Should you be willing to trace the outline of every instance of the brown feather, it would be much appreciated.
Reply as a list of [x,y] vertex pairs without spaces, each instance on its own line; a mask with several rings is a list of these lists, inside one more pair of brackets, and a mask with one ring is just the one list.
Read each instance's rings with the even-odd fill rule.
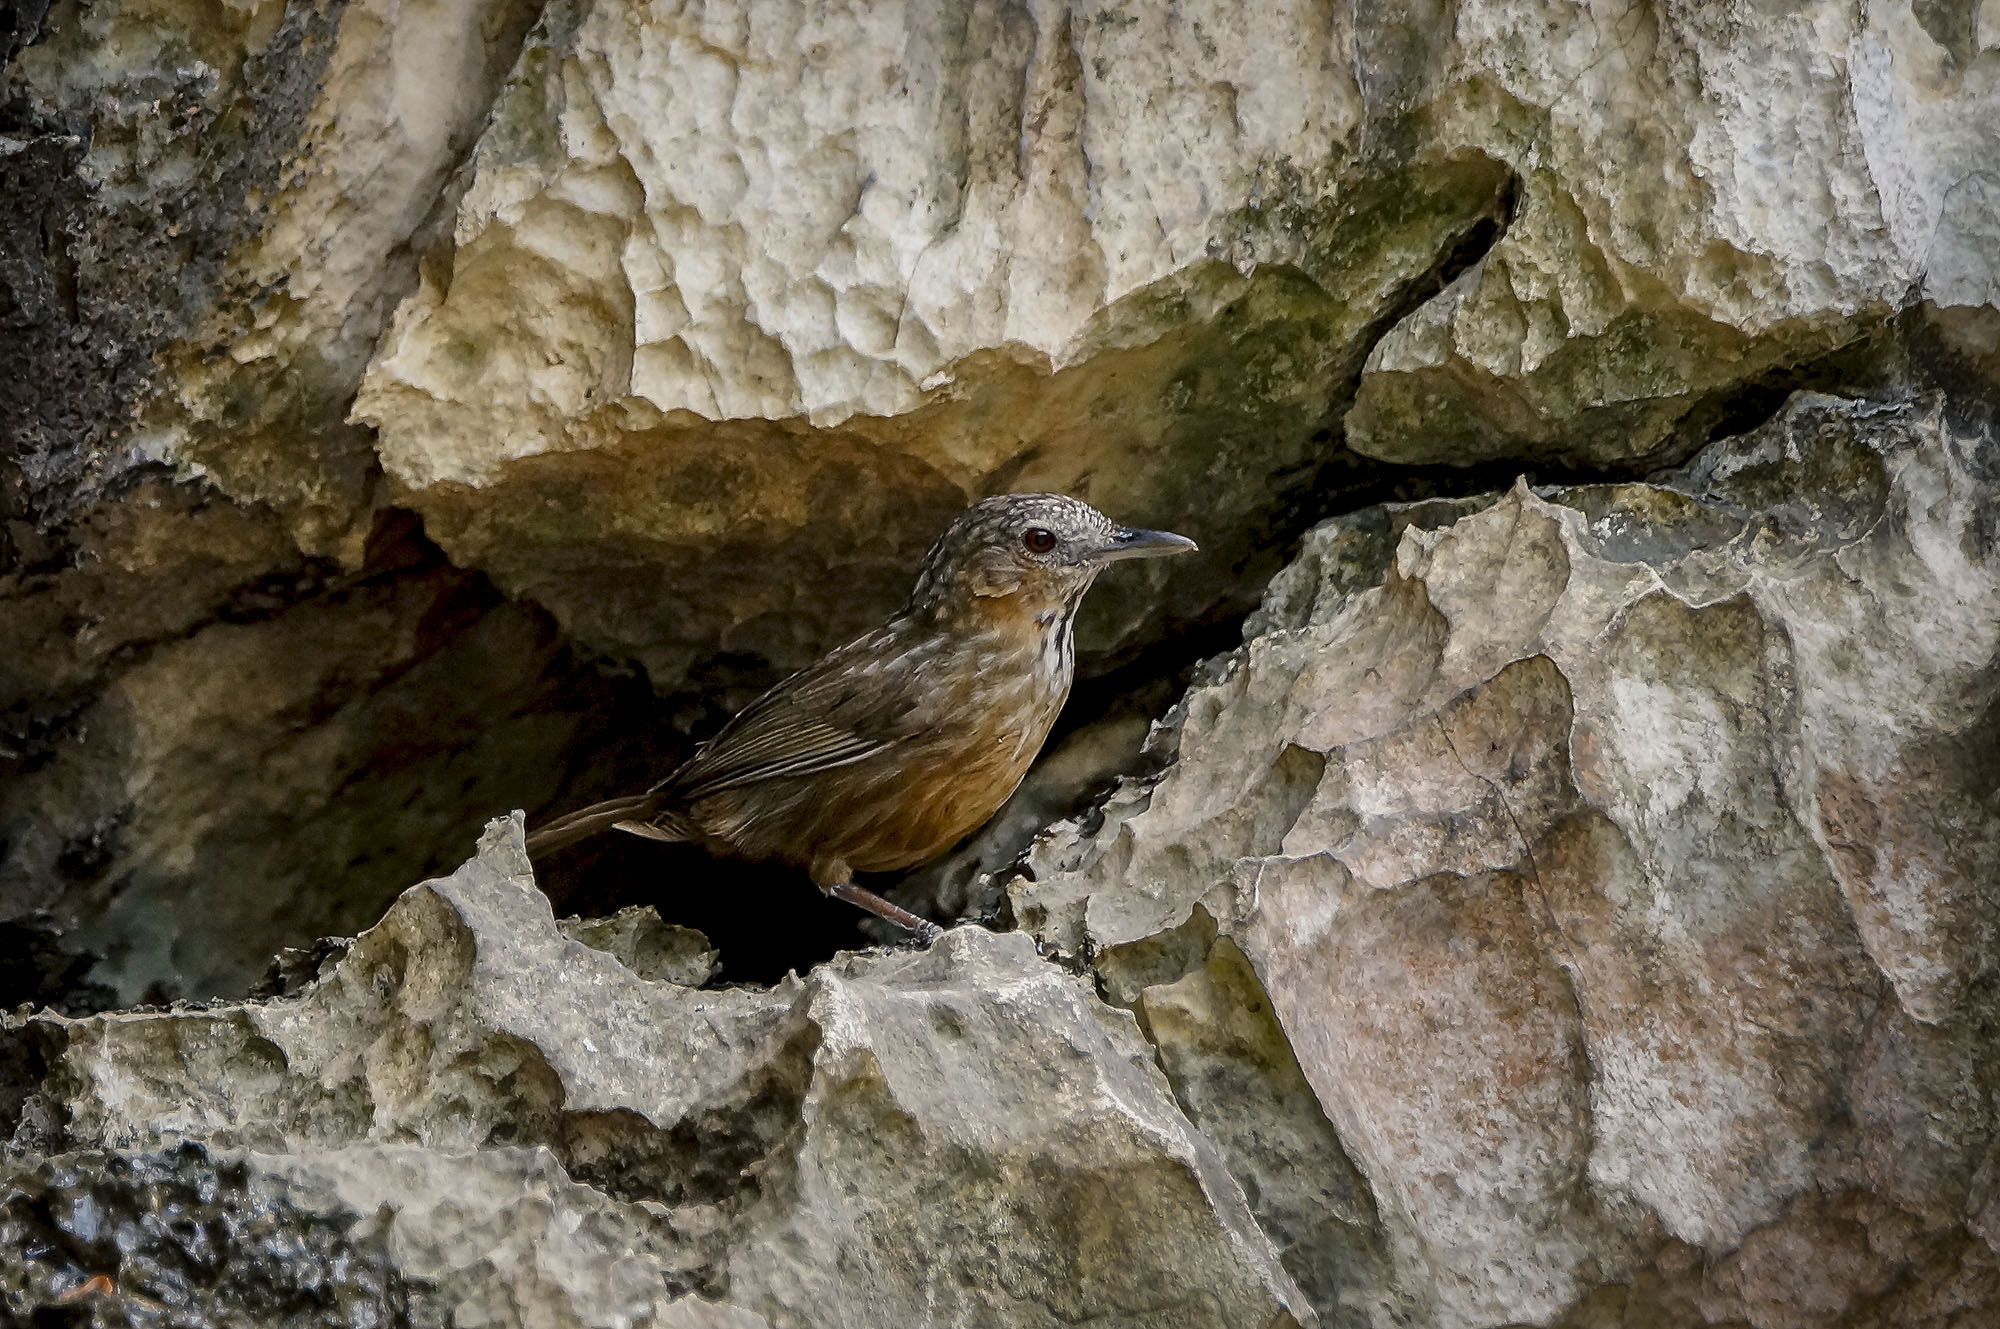
[[547,854],[614,827],[621,821],[650,815],[656,809],[652,795],[646,794],[613,799],[587,806],[543,825],[526,835],[526,848],[531,858]]

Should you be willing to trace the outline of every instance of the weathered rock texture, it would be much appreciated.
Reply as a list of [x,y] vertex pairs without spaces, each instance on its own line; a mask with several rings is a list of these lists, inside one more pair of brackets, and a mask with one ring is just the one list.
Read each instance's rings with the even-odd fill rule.
[[76,510],[132,466],[163,456],[212,474],[233,497],[279,503],[306,544],[358,557],[375,465],[369,436],[343,419],[389,309],[414,283],[413,235],[437,205],[536,13],[532,4],[459,0],[413,7],[372,0],[257,0],[198,12],[166,3],[60,6],[26,27],[32,39],[0,73],[0,290],[0,327],[11,342],[13,370],[0,385],[0,425],[16,443],[7,515],[44,518]]
[[1679,429],[1713,422],[1711,398],[1845,343],[1915,299],[1950,309],[1994,304],[1993,143],[2000,135],[2000,39],[1992,16],[1969,22],[1974,5],[1908,3],[1770,5],[1725,3],[1622,4],[1475,0],[1457,5],[1445,96],[1456,131],[1522,171],[1520,218],[1480,264],[1375,349],[1347,428],[1350,445],[1367,454],[1413,460],[1556,456],[1611,460],[1658,456]]
[[[1352,376],[1369,357],[1345,438],[1360,453],[1406,463],[1530,456],[1593,464],[1655,460],[1699,440],[1743,389],[1804,372],[1918,300],[1945,311],[1990,307],[1999,67],[1989,17],[1906,0],[1770,8],[1733,0],[1653,6],[1465,0],[1375,16],[1298,6],[832,7],[712,3],[669,12],[607,0],[546,8],[470,3],[410,14],[355,3],[314,12],[252,6],[173,44],[167,18],[126,8],[50,27],[8,74],[19,107],[22,217],[64,243],[20,244],[23,347],[49,370],[10,385],[50,478],[144,454],[200,465],[233,495],[274,502],[313,547],[353,552],[382,467],[456,560],[541,599],[593,646],[636,654],[666,683],[722,652],[793,666],[894,600],[900,568],[954,505],[997,484],[1079,489],[1138,518],[1192,525],[1217,556],[1208,568],[1103,602],[1091,639],[1129,643],[1142,607],[1189,615],[1244,600],[1235,565],[1256,559],[1275,507],[1334,453]],[[1377,344],[1382,327],[1485,248],[1508,216],[1504,237],[1443,294]],[[118,370],[85,409],[75,348]],[[849,598],[799,594],[830,566],[863,589]],[[134,281],[124,240],[144,243],[159,273]],[[400,305],[347,424],[371,346]]]
[[[39,1083],[10,1086],[15,1139],[56,1160],[34,1172],[0,1222],[70,1234],[0,1250],[0,1295],[17,1316],[102,1272],[121,1280],[116,1292],[241,1317],[289,1289],[259,1286],[258,1268],[285,1271],[328,1242],[357,1253],[330,1279],[483,1324],[757,1326],[1134,1323],[1275,1328],[1313,1319],[1211,1145],[1182,1117],[1133,1020],[1036,955],[1029,938],[961,928],[928,952],[851,957],[769,990],[704,991],[652,978],[560,932],[527,870],[518,818],[495,824],[473,863],[411,891],[297,997],[189,1011],[12,1020],[13,1066],[34,1065]],[[199,1287],[152,1274],[163,1240],[102,1199],[162,1172],[199,1193],[226,1232]],[[79,1255],[116,1229],[147,1258]],[[631,938],[633,923],[576,935]]]
[[[1274,489],[1324,459],[1356,360],[1429,277],[1446,274],[1497,209],[1519,207],[1502,240],[1444,294],[1374,347],[1345,434],[1359,452],[1404,463],[1551,457],[1589,465],[1655,460],[1700,439],[1740,388],[1817,361],[1920,297],[1942,307],[1991,304],[1992,143],[2000,136],[2000,59],[1942,6],[1526,3],[1467,0],[1378,15],[1320,5],[794,6],[712,3],[666,13],[620,0],[594,0],[546,12],[479,143],[451,237],[398,317],[357,403],[390,473],[455,556],[541,598],[588,640],[617,643],[669,676],[722,643],[789,663],[886,605],[882,597],[831,610],[742,586],[739,564],[868,569],[919,544],[944,508],[997,483],[1079,490],[1140,518],[1190,526],[1225,571],[1258,550]],[[1182,615],[1242,590],[1205,569],[1177,574],[1163,594]],[[667,629],[644,609],[661,594],[651,570],[712,583]],[[1107,601],[1092,640],[1120,640],[1132,613]],[[623,554],[599,573],[579,564],[579,547]],[[835,486],[848,492],[838,512],[810,498]]]
[[[1320,528],[1253,624],[1255,635],[1181,705],[1170,771],[1117,797],[1091,828],[1052,834],[1010,892],[1014,917],[1046,944],[1093,960],[1111,992],[1150,1016],[1171,1075],[1255,1085],[1213,1049],[1262,997],[1378,1209],[1396,1282],[1430,1324],[1482,1326],[1557,1319],[1609,1283],[1624,1314],[1773,1325],[1977,1323],[2000,1312],[1992,1202],[2000,1016],[1993,998],[2000,875],[2000,477],[1993,440],[1931,399],[1895,407],[1803,395],[1763,430],[1712,449],[1660,484],[1511,492],[1486,504],[1376,510]],[[1245,1096],[1208,1089],[1182,1100],[1204,1128],[1237,1131]],[[1188,997],[1245,963],[1257,997],[1224,1003]],[[1316,1239],[1327,1259],[1353,1242],[1344,1228]],[[1295,1175],[1299,1145],[1258,1174]]]
[[[356,418],[378,427],[383,465],[450,551],[543,600],[588,640],[617,642],[669,677],[721,644],[791,664],[890,607],[902,588],[870,574],[910,559],[948,511],[991,486],[1077,490],[1136,520],[1192,529],[1214,555],[1206,566],[1097,603],[1087,637],[1122,642],[1143,604],[1191,615],[1242,593],[1230,572],[1260,550],[1273,498],[1324,459],[1324,432],[1375,334],[1508,207],[1512,173],[1491,156],[1448,148],[1387,156],[1344,174],[1367,116],[1341,58],[1353,34],[1302,7],[1107,8],[706,5],[668,15],[616,0],[548,10],[481,140],[451,238],[398,316],[357,402]],[[773,565],[800,583],[831,565],[872,590],[849,600],[770,596]],[[705,585],[669,622],[650,612],[665,578]],[[623,559],[580,567],[577,548],[621,551]]]

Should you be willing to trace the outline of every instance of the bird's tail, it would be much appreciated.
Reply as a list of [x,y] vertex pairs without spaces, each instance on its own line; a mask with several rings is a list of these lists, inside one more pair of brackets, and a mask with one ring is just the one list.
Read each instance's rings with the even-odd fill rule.
[[652,794],[641,794],[599,802],[547,822],[526,836],[526,847],[530,857],[539,857],[599,833],[616,827],[622,822],[642,822],[655,812],[657,801]]

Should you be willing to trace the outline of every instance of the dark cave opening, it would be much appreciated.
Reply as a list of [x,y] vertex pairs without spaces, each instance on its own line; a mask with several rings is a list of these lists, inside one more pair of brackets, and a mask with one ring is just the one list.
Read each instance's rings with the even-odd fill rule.
[[864,912],[822,894],[803,871],[788,866],[717,859],[695,846],[666,844],[614,832],[567,849],[536,865],[538,879],[559,915],[604,916],[631,905],[651,905],[664,921],[701,931],[720,954],[720,967],[715,982],[769,985],[792,971],[803,973],[839,952],[881,944],[863,931]]

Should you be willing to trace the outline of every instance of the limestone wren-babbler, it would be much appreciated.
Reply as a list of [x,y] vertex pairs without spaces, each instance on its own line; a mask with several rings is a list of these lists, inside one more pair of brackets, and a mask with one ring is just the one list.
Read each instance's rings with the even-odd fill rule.
[[1073,619],[1084,594],[1109,562],[1192,551],[1195,542],[1168,532],[1122,528],[1080,500],[1054,494],[1012,494],[983,499],[960,515],[928,551],[907,603],[894,617],[763,693],[666,778],[643,793],[591,805],[543,825],[526,839],[530,855],[544,854],[608,829],[803,867],[821,889],[931,939],[938,927],[852,883],[852,873],[897,870],[936,858],[988,819],[1013,792],[1043,744],[1073,682]]

